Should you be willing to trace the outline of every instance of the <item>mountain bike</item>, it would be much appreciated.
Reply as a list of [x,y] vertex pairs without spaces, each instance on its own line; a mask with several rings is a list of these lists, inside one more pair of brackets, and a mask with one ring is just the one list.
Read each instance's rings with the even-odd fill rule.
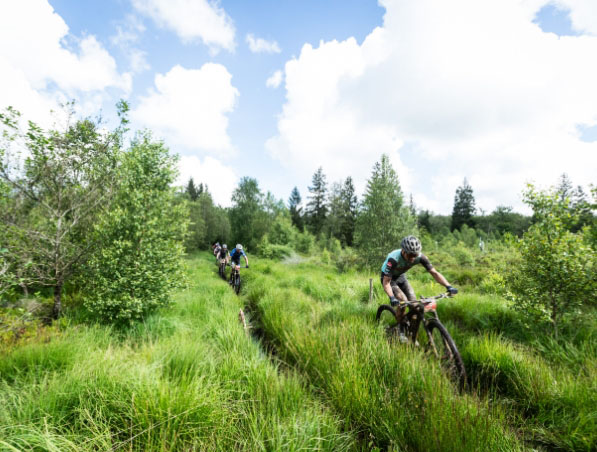
[[220,259],[219,262],[219,269],[218,271],[221,278],[225,280],[227,279],[226,272],[226,267],[228,264],[226,263],[226,259]]
[[[237,295],[239,294],[242,282],[240,277],[240,273],[239,269],[242,267],[238,266],[235,266],[231,273],[231,279],[230,284],[232,285],[233,289]],[[245,266],[241,268],[250,268],[247,266]]]
[[[440,321],[436,309],[438,300],[452,296],[444,293],[434,297],[422,298],[417,301],[400,302],[400,305],[395,307],[385,304],[379,306],[376,316],[376,321],[384,326],[390,339],[405,338],[406,343],[410,340],[412,344],[423,348],[427,353],[435,356],[447,372],[450,378],[457,383],[461,390],[466,384],[466,371],[461,356],[455,343],[446,328]],[[421,323],[427,335],[419,337],[421,344],[416,340]]]

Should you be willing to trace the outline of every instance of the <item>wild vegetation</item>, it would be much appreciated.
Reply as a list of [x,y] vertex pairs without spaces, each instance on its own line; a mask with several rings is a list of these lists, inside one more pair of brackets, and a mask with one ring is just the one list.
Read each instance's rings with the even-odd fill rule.
[[[305,203],[295,186],[287,205],[269,192],[263,193],[256,178],[243,177],[234,191],[229,209],[215,204],[207,186],[190,179],[185,187],[174,187],[176,158],[146,130],[127,141],[126,103],[119,104],[120,124],[109,132],[100,120],[72,118],[57,130],[44,130],[32,123],[25,127],[18,113],[10,109],[1,114],[0,191],[0,450],[220,450],[589,451],[597,449],[597,374],[596,307],[597,189],[592,186],[588,195],[563,175],[558,185],[547,190],[528,186],[523,195],[534,215],[524,216],[503,205],[490,214],[477,211],[472,187],[465,181],[456,191],[452,215],[437,215],[406,202],[396,173],[385,155],[373,168],[363,197],[358,200],[351,177],[329,184],[322,168],[316,170]],[[441,367],[420,348],[392,343],[374,320],[377,306],[387,300],[378,279],[382,261],[405,234],[418,234],[433,265],[462,291],[457,297],[440,304],[439,313],[462,353],[468,376],[466,388],[460,392]],[[251,269],[240,271],[244,282],[239,297],[218,276],[213,257],[206,251],[214,241],[243,244],[251,259]],[[420,267],[407,274],[418,295],[434,295],[444,290]],[[247,328],[237,319],[241,307],[246,314]]]

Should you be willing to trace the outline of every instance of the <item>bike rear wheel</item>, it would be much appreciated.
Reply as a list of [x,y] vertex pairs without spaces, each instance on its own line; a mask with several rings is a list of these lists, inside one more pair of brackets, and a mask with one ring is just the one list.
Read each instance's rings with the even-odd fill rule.
[[444,325],[440,323],[437,319],[431,319],[427,321],[425,328],[428,340],[427,350],[439,359],[442,366],[447,372],[450,378],[457,383],[460,389],[464,388],[466,381],[466,371],[460,354],[456,345]]

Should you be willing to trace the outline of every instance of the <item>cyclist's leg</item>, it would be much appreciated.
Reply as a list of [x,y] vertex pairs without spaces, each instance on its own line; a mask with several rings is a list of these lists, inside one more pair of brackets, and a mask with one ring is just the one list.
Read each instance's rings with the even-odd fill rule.
[[396,284],[401,293],[404,294],[406,300],[411,301],[416,301],[416,296],[414,291],[412,287],[408,281],[405,274],[396,279]]

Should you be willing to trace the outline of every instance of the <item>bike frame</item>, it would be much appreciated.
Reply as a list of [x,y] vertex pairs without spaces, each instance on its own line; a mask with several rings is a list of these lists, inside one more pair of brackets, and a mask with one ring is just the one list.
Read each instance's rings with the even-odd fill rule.
[[[430,342],[434,342],[427,326],[428,318],[433,318],[440,322],[437,312],[437,300],[450,297],[448,294],[443,293],[437,296],[425,298],[421,296],[420,300],[403,302],[396,308],[394,308],[395,316],[398,326],[403,325],[408,326],[409,332],[411,336],[411,341],[415,343],[421,323],[422,322]],[[408,308],[408,311],[404,313],[399,317],[400,310]]]

